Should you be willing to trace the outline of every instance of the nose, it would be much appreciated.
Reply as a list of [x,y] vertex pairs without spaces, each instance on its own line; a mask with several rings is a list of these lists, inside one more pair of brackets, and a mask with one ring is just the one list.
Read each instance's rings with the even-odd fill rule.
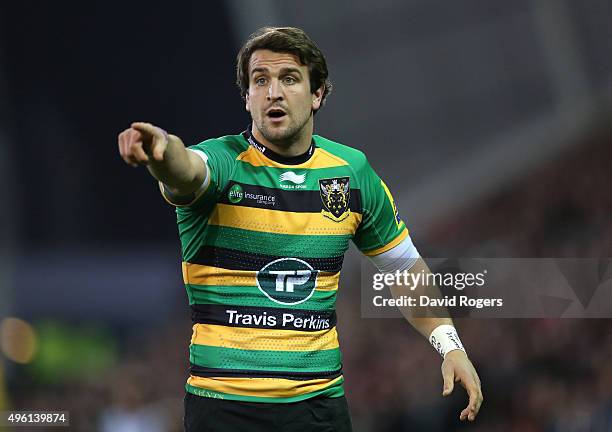
[[283,99],[282,88],[280,84],[280,81],[276,79],[272,79],[269,86],[268,91],[267,99],[273,101],[277,100],[281,100]]

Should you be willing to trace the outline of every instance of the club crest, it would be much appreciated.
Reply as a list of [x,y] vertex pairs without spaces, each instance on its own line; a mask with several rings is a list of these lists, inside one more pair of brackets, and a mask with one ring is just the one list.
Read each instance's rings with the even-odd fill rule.
[[323,179],[319,179],[320,193],[323,205],[322,214],[336,222],[340,222],[348,217],[350,213],[349,204],[350,192],[349,177],[338,177],[340,178]]

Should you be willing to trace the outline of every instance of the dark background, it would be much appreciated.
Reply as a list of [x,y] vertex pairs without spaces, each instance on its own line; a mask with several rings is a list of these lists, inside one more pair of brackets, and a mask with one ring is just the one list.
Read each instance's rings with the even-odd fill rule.
[[[464,1],[298,2],[219,2],[5,2],[0,5],[0,177],[3,193],[0,227],[0,409],[70,410],[73,431],[181,430],[183,384],[187,374],[187,346],[191,331],[185,291],[181,284],[179,247],[173,209],[166,205],[146,170],[127,167],[117,154],[117,134],[135,120],[150,121],[181,137],[188,144],[243,130],[249,121],[235,84],[234,58],[246,35],[266,24],[304,27],[326,54],[335,89],[316,121],[316,132],[365,151],[375,169],[390,187],[417,246],[424,256],[481,257],[610,257],[612,241],[611,148],[612,57],[611,4],[603,0],[522,0],[511,2]],[[359,267],[364,261],[352,248],[344,266],[338,309],[348,395],[356,431],[442,430],[561,431],[612,430],[612,344],[609,320],[459,320],[455,323],[483,381],[485,402],[477,422],[465,427],[457,419],[466,399],[461,388],[443,400],[438,354],[402,320],[360,318]]]

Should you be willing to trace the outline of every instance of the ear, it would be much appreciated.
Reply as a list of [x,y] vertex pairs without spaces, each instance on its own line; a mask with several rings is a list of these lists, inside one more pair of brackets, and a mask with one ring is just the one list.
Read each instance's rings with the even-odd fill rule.
[[318,110],[321,106],[322,98],[324,91],[325,87],[323,85],[315,91],[312,95],[312,110]]
[[248,90],[247,91],[245,95],[245,108],[247,112],[250,112],[250,100]]

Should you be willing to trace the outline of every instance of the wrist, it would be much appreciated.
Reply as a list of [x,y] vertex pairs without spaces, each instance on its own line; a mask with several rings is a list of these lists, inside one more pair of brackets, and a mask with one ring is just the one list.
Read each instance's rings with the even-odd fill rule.
[[444,359],[448,353],[458,350],[466,352],[454,326],[448,324],[444,324],[435,328],[428,337],[431,344],[440,354]]

